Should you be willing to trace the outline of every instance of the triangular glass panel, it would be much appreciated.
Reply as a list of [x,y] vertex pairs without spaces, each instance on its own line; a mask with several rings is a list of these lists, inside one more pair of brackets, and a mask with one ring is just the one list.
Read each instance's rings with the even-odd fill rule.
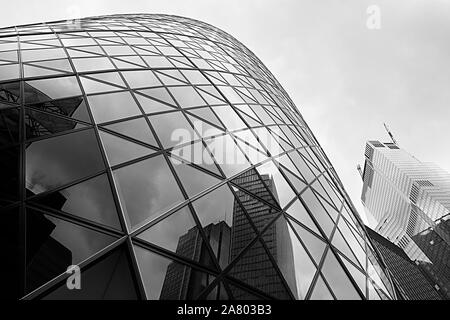
[[325,242],[324,242],[316,236],[311,233],[296,223],[292,221],[291,224],[303,243],[306,248],[313,258],[316,263],[319,264],[324,253],[326,246]]
[[326,201],[323,199],[322,195],[317,192],[312,187],[310,188],[312,191],[313,189],[316,196],[319,200],[325,209],[335,222],[336,222],[339,215],[339,213],[335,208],[335,207],[331,205]]
[[185,199],[182,195],[164,157],[158,156],[143,161],[114,170],[113,172],[123,209],[126,214],[128,224],[133,228],[151,221],[157,216],[165,212]]
[[202,87],[197,87],[198,89],[199,94],[204,98],[208,105],[222,105],[226,103],[226,101],[220,97],[220,95],[214,87],[208,86],[200,86]]
[[229,286],[224,285],[225,281],[219,281],[217,285],[216,285],[206,293],[202,293],[198,298],[198,300],[207,300],[211,301],[220,300],[230,300],[231,298],[229,292]]
[[[31,65],[25,64],[23,65],[24,73],[24,77],[30,77],[47,76],[58,75],[67,74],[67,72],[65,72],[49,69]],[[0,68],[0,71],[2,71],[2,68]]]
[[88,96],[88,100],[90,108],[95,119],[97,123],[101,123],[125,118],[134,116],[142,114],[139,108],[130,92],[126,91],[113,93],[90,96]]
[[333,292],[338,300],[361,300],[361,296],[360,296],[348,277],[345,273],[332,251],[328,249],[328,252],[321,270],[323,275],[327,281],[333,291]]
[[147,297],[150,300],[193,300],[213,281],[214,277],[191,267],[161,256],[141,247],[134,245],[137,260],[144,284]]
[[158,146],[156,141],[145,119],[143,118],[133,119],[133,120],[118,122],[104,127],[115,132],[134,139],[144,142],[153,146]]
[[33,203],[51,208],[55,210],[62,211],[105,225],[112,227],[116,229],[121,229],[116,208],[107,176],[104,174],[67,188],[50,193],[41,197],[31,199],[29,203]]
[[244,153],[249,159],[252,164],[258,164],[268,159],[268,158],[265,152],[261,149],[258,149],[254,148],[258,146],[258,144],[253,145],[253,144],[243,142],[242,140],[237,138],[236,141],[237,145],[242,149]]
[[131,268],[131,261],[126,248],[118,248],[107,254],[89,266],[81,270],[82,278],[81,290],[69,290],[65,279],[58,287],[42,298],[46,300],[135,300],[139,298],[138,290],[135,284],[135,277]]
[[159,138],[161,142],[165,148],[173,147],[175,146],[184,144],[194,140],[198,140],[200,137],[196,134],[191,126],[182,112],[172,112],[163,114],[153,115],[148,117]]
[[206,122],[201,119],[199,119],[188,114],[187,113],[187,118],[190,120],[194,127],[203,139],[204,138],[210,137],[212,136],[219,135],[224,133],[224,131],[219,129],[212,125]]
[[91,123],[84,99],[81,97],[77,97],[73,98],[70,98],[58,100],[54,100],[46,102],[27,105],[27,107],[38,109],[45,112],[52,113],[62,116],[69,117],[75,120],[80,120],[86,122]]
[[86,125],[71,120],[35,110],[26,108],[25,116],[26,138],[31,139],[44,136],[49,136],[54,134],[86,127]]
[[213,110],[221,121],[223,122],[228,131],[233,131],[241,129],[247,128],[246,124],[242,121],[233,109],[229,106],[217,106],[219,107],[214,107]]
[[329,237],[331,233],[334,228],[334,223],[330,217],[320,203],[317,198],[312,191],[308,188],[305,192],[303,192],[301,196],[305,204],[318,223],[322,230],[323,230],[327,237]]
[[176,104],[165,88],[149,88],[151,89],[147,89],[136,91],[139,93],[146,96],[168,104],[176,108]]
[[270,161],[255,168],[261,176],[268,177],[264,181],[274,196],[280,207],[283,208],[294,199],[296,195],[291,187],[278,169],[274,162]]
[[223,128],[223,126],[220,122],[216,116],[212,111],[210,107],[201,107],[203,108],[188,109],[187,112],[207,121],[221,128]]
[[123,71],[121,72],[129,86],[133,89],[145,87],[154,87],[161,86],[161,83],[157,78],[154,73],[150,70],[145,70],[141,71],[140,70],[136,71]]
[[[239,259],[231,269],[228,274],[230,276],[260,290],[270,296],[276,299],[285,300],[291,299],[289,292],[279,273],[274,266],[265,249],[259,240],[250,246],[239,258]],[[275,252],[271,252],[272,256]],[[233,249],[232,251],[232,258],[233,256]]]
[[341,260],[343,261],[346,268],[351,274],[353,279],[358,285],[360,289],[364,294],[365,296],[366,290],[366,276],[352,264],[345,259],[345,258],[341,256]]
[[318,279],[317,279],[317,280],[312,293],[309,299],[312,300],[334,300],[334,299],[328,288],[320,275]]
[[29,143],[26,149],[26,163],[25,172],[27,184],[27,188],[31,194],[37,194],[49,190],[55,189],[60,186],[102,171],[105,167],[98,143],[93,130],[89,129],[87,130],[82,130]]
[[297,192],[297,194],[301,192],[305,187],[306,189],[306,184],[301,180],[295,176],[287,170],[282,170],[283,173],[287,176],[287,180],[292,184],[293,184]]
[[241,206],[227,185],[224,185],[193,202],[192,204],[198,218],[209,238],[211,247],[222,269],[224,269],[239,253],[243,249],[257,236],[254,230],[247,218]]
[[277,262],[280,267],[286,280],[289,284],[292,292],[293,292],[297,299],[303,300],[305,299],[312,281],[317,270],[314,264],[295,234],[291,227],[287,225],[287,221],[283,218],[287,231],[284,233],[277,234],[277,246],[280,252],[279,262]]
[[170,106],[142,95],[136,93],[136,97],[144,111],[145,114],[150,114],[160,112],[177,110],[172,106]]
[[187,85],[186,80],[182,81],[178,79],[174,78],[174,76],[167,75],[161,72],[155,71],[159,79],[163,84],[167,86],[176,85]]
[[83,87],[87,95],[88,94],[110,92],[120,90],[120,88],[98,81],[94,80],[81,76],[80,75],[80,79]]
[[[208,246],[205,242],[200,230],[192,216],[188,206],[183,208],[165,217],[159,222],[142,232],[137,237],[141,239],[170,251],[178,255],[196,262],[210,269],[217,270],[216,265],[210,253]],[[215,226],[211,225],[206,228],[218,228]],[[222,239],[214,239],[219,241]],[[220,235],[220,230],[216,230],[218,231]]]
[[317,177],[312,173],[312,172],[310,168],[307,165],[304,159],[299,154],[297,151],[293,151],[295,152],[291,152],[288,154],[295,166],[298,168],[298,172],[300,172],[306,182],[309,183]]
[[345,241],[344,238],[337,228],[333,236],[332,242],[333,246],[334,246],[349,259],[353,262],[358,265],[358,261],[349,246]]
[[301,200],[296,200],[286,211],[289,215],[313,231],[317,233],[316,234],[320,235],[320,233],[310,216],[300,201]]
[[111,166],[123,163],[133,159],[145,156],[155,152],[154,150],[150,149],[138,144],[103,131],[99,131],[99,134],[103,143],[106,153],[108,159]]
[[94,80],[101,81],[111,85],[119,86],[121,88],[125,88],[125,85],[123,81],[118,72],[109,72],[105,73],[99,73],[86,75],[86,79],[87,78]]
[[204,146],[202,141],[200,141],[195,143],[186,145],[182,147],[178,148],[174,148],[170,153],[177,158],[181,158],[184,162],[188,162],[193,163],[211,172],[215,173],[220,176],[222,176],[218,169],[215,163],[208,150]]
[[120,57],[111,57],[112,60],[118,69],[139,68],[145,68],[145,65],[142,59],[138,56],[122,56]]
[[234,140],[230,135],[226,134],[215,138],[206,140],[207,145],[209,149],[213,155],[216,161],[222,169],[227,177],[230,177],[249,168],[250,164],[240,149],[239,149]]
[[245,113],[238,110],[238,112],[244,120],[248,125],[250,128],[260,126],[263,124],[259,122],[249,116]]
[[191,197],[204,190],[220,182],[220,180],[194,167],[180,161],[174,158],[170,158],[173,164],[176,172],[181,182],[189,197]]
[[170,87],[169,90],[173,96],[180,106],[182,108],[195,107],[202,106],[206,105],[206,103],[192,86],[183,86],[181,87]]
[[233,296],[233,300],[263,300],[263,298],[256,295],[256,294],[242,288],[234,285],[229,282],[227,282],[228,285],[231,291]]
[[109,235],[98,232],[39,212],[31,208],[27,208],[27,267],[26,291],[29,292],[65,272],[70,265],[78,264],[107,246],[117,239]]

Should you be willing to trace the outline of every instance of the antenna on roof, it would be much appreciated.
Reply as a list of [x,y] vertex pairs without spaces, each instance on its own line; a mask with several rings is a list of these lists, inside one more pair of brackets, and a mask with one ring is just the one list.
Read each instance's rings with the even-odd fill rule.
[[362,169],[360,164],[357,164],[357,169],[362,179],[363,179],[363,174]]
[[397,144],[397,143],[392,133],[389,129],[389,127],[385,124],[387,123],[383,123],[384,126],[386,130],[392,141],[396,146]]

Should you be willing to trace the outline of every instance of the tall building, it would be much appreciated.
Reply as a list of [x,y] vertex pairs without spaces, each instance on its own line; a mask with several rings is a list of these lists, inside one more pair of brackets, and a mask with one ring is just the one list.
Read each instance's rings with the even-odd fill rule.
[[[213,277],[207,274],[193,270],[193,269],[176,262],[171,262],[168,266],[160,296],[160,300],[193,300],[199,296],[208,286],[212,282]],[[193,260],[202,264],[209,265],[213,264],[207,251],[207,247],[197,227],[193,227],[186,234],[181,236],[177,246],[176,253],[180,255],[189,257]],[[210,224],[204,228],[208,240],[218,243],[215,254],[219,260],[229,261],[230,237],[231,231],[229,226],[223,221],[214,224]],[[222,287],[222,292],[215,290],[208,294],[207,299],[214,300],[226,298],[226,293]]]
[[[253,246],[235,266],[229,275],[238,279],[245,279],[253,286],[257,288],[264,288],[267,293],[276,299],[289,299],[289,289],[285,289],[288,282],[295,299],[297,294],[292,244],[286,219],[277,219],[276,223],[272,223],[264,233],[262,237],[268,249],[260,245]],[[231,259],[235,259],[246,245],[245,236],[251,233],[250,226],[247,222],[246,213],[258,229],[262,228],[281,213],[282,208],[279,208],[277,191],[273,179],[268,175],[259,176],[257,170],[250,170],[232,180],[245,190],[252,191],[251,195],[243,191],[238,191],[233,208],[233,224],[231,240]],[[235,292],[236,298],[241,299],[250,299],[249,295],[242,292]],[[283,278],[275,271],[277,267],[282,269],[286,283],[283,283]],[[273,205],[271,208],[259,198]]]
[[410,300],[441,300],[444,298],[436,288],[435,285],[424,271],[410,259],[402,249],[368,227],[366,229],[375,246],[380,252],[385,262],[393,276],[394,280],[398,282],[399,287],[403,291],[403,295]]
[[[10,296],[21,299],[159,299],[169,292],[165,279],[174,262],[207,280],[200,291],[188,285],[196,298],[236,299],[243,297],[258,299],[397,299],[397,291],[382,261],[370,242],[360,218],[327,157],[291,99],[271,73],[253,53],[230,35],[206,23],[177,16],[139,14],[94,17],[70,21],[58,21],[0,29],[0,212],[10,228],[1,237],[7,249]],[[50,220],[45,237],[53,239],[54,260],[46,260],[49,272],[42,278],[28,268],[30,232],[40,224],[28,218],[35,213]],[[228,260],[218,251],[217,237],[208,235],[208,226],[222,221],[230,227],[233,242]],[[181,236],[194,234],[202,241],[204,260],[177,249]],[[83,290],[68,290],[64,282],[69,275],[61,272],[68,263],[81,267]],[[259,281],[245,275],[242,265],[255,271],[256,261],[262,262]],[[256,180],[248,184],[239,177]],[[57,195],[62,195],[65,200],[59,204]]]
[[450,174],[432,163],[421,162],[410,154],[393,143],[382,143],[378,141],[370,141],[366,143],[365,162],[363,177],[364,182],[361,199],[366,209],[376,221],[375,231],[379,233],[403,249],[409,257],[428,272],[429,277],[437,284],[443,294],[450,298],[450,257],[449,253],[450,239],[450,234],[447,222],[450,216]]

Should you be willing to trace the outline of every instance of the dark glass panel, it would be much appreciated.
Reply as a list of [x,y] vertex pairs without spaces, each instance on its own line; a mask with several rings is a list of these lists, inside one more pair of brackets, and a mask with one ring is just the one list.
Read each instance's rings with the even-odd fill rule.
[[191,267],[161,256],[138,246],[134,246],[138,263],[141,271],[147,298],[150,300],[195,300],[200,294],[216,277],[199,271]]
[[203,228],[216,235],[209,238],[211,246],[218,260],[221,267],[225,268],[239,253],[243,249],[255,238],[256,234],[239,202],[243,200],[239,195],[235,197],[227,185],[223,185],[195,201],[192,204]]
[[71,98],[49,101],[41,103],[30,104],[26,107],[31,107],[43,111],[57,115],[63,116],[71,118],[75,120],[79,120],[87,122],[91,122],[83,97],[75,97]]
[[20,95],[21,97],[20,88],[20,82],[12,82],[10,83],[4,83],[0,84],[0,101],[2,102],[17,103],[17,104],[21,102],[21,100]]
[[0,109],[0,148],[6,146],[17,143],[19,139],[19,118],[20,114],[18,108],[9,108],[7,109]]
[[104,169],[103,161],[95,135],[92,129],[90,129],[51,138],[30,143],[26,149],[26,181],[29,192],[33,194],[37,194],[60,186],[74,180],[79,179]]
[[[258,289],[270,296],[277,299],[286,300],[291,299],[288,290],[279,273],[275,268],[265,249],[262,245],[260,241],[256,241],[239,258],[239,259],[229,272],[228,275],[245,283],[250,286]],[[247,299],[246,295],[241,295],[237,292],[233,292],[234,299],[243,300]],[[272,255],[274,250],[273,248],[268,250],[270,250]],[[291,272],[295,272],[292,268]]]
[[39,137],[46,136],[81,128],[86,127],[86,125],[64,118],[56,116],[43,112],[32,109],[25,109],[25,119],[26,135],[26,139],[31,139]]
[[120,225],[117,212],[112,194],[110,185],[106,173],[94,178],[64,189],[49,194],[42,197],[34,198],[30,202],[46,206],[56,210],[60,210],[84,218],[118,229],[120,229]]
[[1,156],[0,157],[0,207],[1,207],[16,201],[19,199],[19,195],[20,179],[19,175],[20,161],[20,147],[12,147],[10,148],[1,148],[0,151]]
[[[21,274],[22,270],[21,265],[21,255],[23,255],[23,248],[21,242],[21,237],[20,208],[16,207],[5,211],[1,211],[2,222],[5,227],[0,236],[3,248],[2,270],[4,277],[2,282],[3,298],[10,299],[16,299],[20,298],[20,280],[23,275]],[[23,225],[21,230],[24,230]]]
[[[188,207],[185,207],[172,214],[138,235],[137,237],[164,248],[204,266],[211,269],[216,269],[216,265],[211,257],[207,243],[205,242],[200,230],[192,216]],[[207,226],[204,230],[208,241],[222,241],[222,231],[224,231],[224,227],[219,224]],[[228,256],[228,252],[222,253]],[[229,249],[229,245],[225,248]]]
[[82,226],[44,214],[31,208],[27,208],[27,229],[26,227],[27,250],[26,254],[27,260],[27,280],[26,288],[28,293],[33,290],[61,274],[65,272],[70,265],[77,264],[104,248],[113,242],[115,238],[109,235],[104,234]]
[[127,249],[117,249],[103,257],[93,265],[81,270],[81,290],[69,290],[65,281],[54,290],[43,298],[45,300],[134,300],[138,299],[138,292],[135,283],[135,279]]
[[131,227],[135,227],[151,220],[171,207],[184,200],[184,199],[168,166],[163,156],[158,156],[113,171],[122,205],[127,216],[127,221]]

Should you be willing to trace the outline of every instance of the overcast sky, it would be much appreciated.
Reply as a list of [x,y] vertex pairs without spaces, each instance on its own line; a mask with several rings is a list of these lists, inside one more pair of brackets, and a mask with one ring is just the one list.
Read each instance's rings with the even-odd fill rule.
[[[450,171],[450,43],[450,0],[343,1],[291,0],[266,1],[262,0],[187,0],[167,1],[81,0],[76,1],[52,0],[16,0],[3,2],[0,14],[0,26],[7,26],[61,19],[115,13],[161,13],[181,15],[210,23],[228,32],[242,42],[262,60],[287,91],[308,123],[335,167],[352,199],[363,217],[365,213],[359,200],[362,184],[356,169],[357,162],[363,164],[363,153],[366,139],[388,141],[382,122],[388,122],[400,146],[421,160],[434,162]],[[378,5],[381,15],[381,29],[369,30],[365,23],[369,17],[366,11],[370,5]]]

